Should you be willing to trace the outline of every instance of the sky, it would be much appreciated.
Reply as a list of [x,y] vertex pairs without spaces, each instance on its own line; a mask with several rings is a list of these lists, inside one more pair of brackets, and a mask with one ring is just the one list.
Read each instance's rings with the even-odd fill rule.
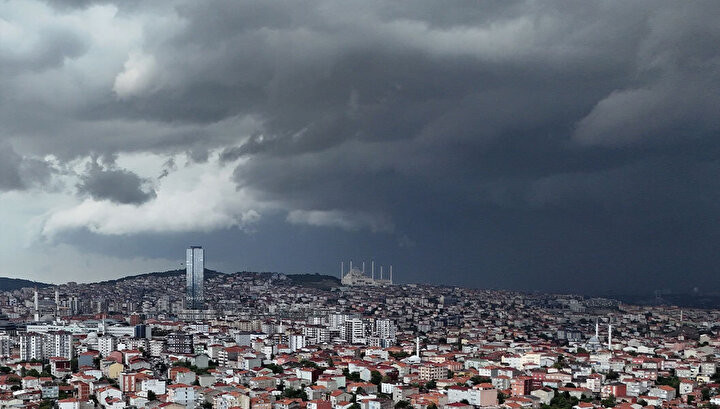
[[341,260],[393,265],[396,281],[524,290],[600,293],[713,291],[720,283],[720,47],[720,1],[630,1],[336,1],[2,0],[0,8],[0,275],[52,282],[93,281],[142,272],[180,268],[187,245],[204,245],[208,268],[229,272],[246,270],[338,274]]

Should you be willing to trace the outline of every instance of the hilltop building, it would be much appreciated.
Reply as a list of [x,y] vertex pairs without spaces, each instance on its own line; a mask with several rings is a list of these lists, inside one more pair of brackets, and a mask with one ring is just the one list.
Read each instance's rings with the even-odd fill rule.
[[383,279],[384,274],[382,265],[380,268],[380,278],[375,278],[374,260],[371,264],[371,276],[367,276],[365,273],[365,262],[362,266],[362,269],[354,268],[351,260],[349,272],[345,273],[344,270],[344,264],[342,261],[340,274],[341,278],[341,284],[347,286],[384,286],[393,285],[393,277],[392,266],[390,266],[390,272],[389,279]]

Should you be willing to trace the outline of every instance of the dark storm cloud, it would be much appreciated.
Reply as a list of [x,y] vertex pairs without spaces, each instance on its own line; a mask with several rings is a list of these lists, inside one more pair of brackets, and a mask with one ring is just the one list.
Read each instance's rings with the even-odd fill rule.
[[[280,206],[291,223],[329,226],[378,231],[366,240],[391,237],[408,255],[406,261],[432,277],[449,258],[457,280],[475,284],[475,272],[502,272],[517,282],[556,287],[570,281],[580,288],[593,286],[582,270],[621,278],[635,272],[647,278],[650,270],[667,279],[684,263],[695,279],[718,262],[716,255],[703,253],[696,244],[717,239],[720,189],[715,177],[720,157],[720,118],[715,111],[720,104],[720,26],[715,21],[720,9],[718,2],[542,2],[508,1],[491,3],[418,1],[411,4],[380,1],[328,2],[221,1],[156,3],[180,21],[166,33],[146,36],[140,50],[154,62],[147,85],[124,95],[97,91],[63,119],[50,149],[67,151],[66,157],[119,152],[189,153],[191,163],[239,161],[233,173],[236,185]],[[122,203],[143,203],[155,195],[132,171],[97,166],[84,175],[81,191]],[[45,122],[25,120],[12,128],[17,132],[32,126],[32,136],[55,122],[51,112]],[[124,16],[143,16],[143,2],[121,7]],[[241,131],[226,124],[237,118],[253,118]],[[73,2],[52,2],[62,12]],[[10,124],[24,114],[6,115]],[[174,169],[167,165],[160,178]],[[220,149],[219,160],[209,153]]]
[[102,164],[95,160],[88,165],[85,173],[80,177],[81,181],[77,186],[78,190],[81,194],[88,194],[96,200],[109,200],[117,203],[138,205],[146,202],[156,197],[156,192],[151,188],[147,186],[148,181],[140,177],[131,171],[124,169],[116,168],[113,162]]
[[15,151],[11,145],[0,142],[0,191],[19,190],[25,190],[34,187],[39,187],[47,183],[56,171],[52,165],[44,161],[38,159],[22,156]]
[[40,71],[60,67],[66,59],[71,59],[81,55],[86,51],[87,43],[75,33],[59,27],[49,27],[40,30],[36,33],[38,37],[33,46],[25,50],[14,50],[6,53],[0,52],[0,68],[5,75],[16,74],[27,70]]

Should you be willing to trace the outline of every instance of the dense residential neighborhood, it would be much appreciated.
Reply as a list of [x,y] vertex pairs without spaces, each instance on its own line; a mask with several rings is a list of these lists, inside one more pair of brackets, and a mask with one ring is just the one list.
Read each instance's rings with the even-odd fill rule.
[[717,368],[719,311],[625,305],[613,300],[566,295],[546,295],[410,284],[346,285],[333,277],[308,275],[295,277],[274,273],[215,273],[204,271],[204,310],[195,312],[184,309],[185,283],[183,272],[150,274],[102,283],[61,285],[8,291],[2,294],[0,406],[72,409],[99,407],[114,409],[135,407],[249,409],[470,409],[486,407],[588,409],[606,407],[629,409],[709,406],[720,404]]

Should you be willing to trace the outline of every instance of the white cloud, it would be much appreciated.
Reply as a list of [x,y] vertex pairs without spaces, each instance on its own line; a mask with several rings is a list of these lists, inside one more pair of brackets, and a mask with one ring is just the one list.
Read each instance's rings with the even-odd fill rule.
[[294,224],[305,224],[313,226],[328,227],[336,227],[352,231],[368,228],[374,232],[392,232],[394,228],[393,224],[385,217],[363,212],[352,212],[337,210],[291,210],[288,214],[287,221]]
[[[231,178],[233,167],[227,166],[223,167],[211,161],[205,164],[197,164],[181,168],[165,177],[157,188],[157,197],[139,206],[118,204],[107,201],[99,201],[88,199],[68,207],[53,210],[48,214],[41,231],[42,236],[50,238],[63,231],[84,228],[96,233],[106,235],[126,235],[142,233],[203,232],[233,227],[247,228],[261,218],[262,211],[273,207],[272,204],[258,202],[244,189],[237,189]],[[156,155],[143,154],[118,158],[118,163],[134,163],[150,174],[159,175],[159,166],[141,166],[150,161],[161,165],[164,161]]]
[[124,65],[124,70],[118,74],[114,81],[113,90],[119,98],[124,99],[130,97],[137,96],[156,88],[156,63],[155,59],[152,55],[148,55],[138,52],[131,52],[127,60]]

